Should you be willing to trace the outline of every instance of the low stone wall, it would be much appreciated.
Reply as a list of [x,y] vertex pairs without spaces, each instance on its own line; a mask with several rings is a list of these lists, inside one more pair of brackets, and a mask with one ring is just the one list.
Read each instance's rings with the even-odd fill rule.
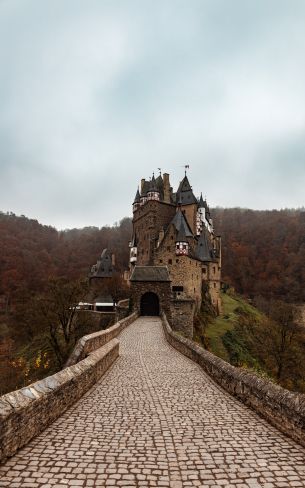
[[129,299],[126,299],[119,301],[116,306],[116,312],[115,318],[116,316],[116,321],[119,321],[127,317],[130,312],[129,309],[129,304],[130,300]]
[[84,336],[78,341],[65,366],[68,367],[74,364],[83,359],[91,352],[101,347],[105,344],[119,335],[125,327],[126,327],[136,319],[138,315],[136,312],[123,319],[107,329],[88,335]]
[[91,352],[89,356],[78,363],[27,387],[4,395],[0,399],[0,461],[11,456],[21,447],[42,431],[53,421],[78,400],[97,382],[119,355],[119,343],[118,339],[112,339],[107,344],[95,351]]
[[305,446],[305,395],[291,392],[265,379],[233,366],[204,349],[192,341],[173,332],[168,323],[166,316],[163,314],[162,319],[165,335],[168,342],[177,350],[200,365],[203,369],[214,380],[225,390],[253,409],[277,428],[304,446]]

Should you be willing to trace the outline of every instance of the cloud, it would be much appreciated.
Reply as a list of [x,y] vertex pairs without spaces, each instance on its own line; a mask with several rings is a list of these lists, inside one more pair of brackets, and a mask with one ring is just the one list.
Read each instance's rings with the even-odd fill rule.
[[156,2],[141,1],[55,0],[37,1],[8,0],[0,2],[0,96],[0,208],[26,214],[59,227],[110,224],[131,212],[131,203],[140,177],[147,177],[159,167],[171,173],[174,186],[183,174],[182,164],[189,163],[191,167],[190,177],[197,195],[202,191],[213,205],[234,205],[262,208],[300,206],[304,204],[305,163],[302,142],[305,130],[305,66],[303,62],[305,35],[301,20],[305,13],[305,4],[297,0],[291,5],[284,1],[204,0]]

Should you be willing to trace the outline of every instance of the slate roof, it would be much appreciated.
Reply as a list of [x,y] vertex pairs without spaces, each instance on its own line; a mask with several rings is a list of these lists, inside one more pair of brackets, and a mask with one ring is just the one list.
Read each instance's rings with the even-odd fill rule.
[[181,232],[179,231],[184,232],[185,237],[194,237],[192,232],[181,210],[178,210],[175,215],[170,224],[171,225],[172,223],[175,227],[178,233]]
[[133,203],[139,203],[140,201],[140,194],[139,189],[138,187],[137,192],[135,196],[135,198]]
[[162,191],[164,186],[163,184],[163,180],[161,174],[157,177],[156,182],[156,183],[159,189],[161,190],[162,188]]
[[91,272],[89,276],[91,277],[104,278],[109,278],[113,276],[114,266],[113,268],[112,259],[112,254],[108,249],[104,249],[99,260],[98,260],[96,265],[93,266]]
[[171,281],[169,275],[168,270],[166,266],[135,266],[131,276],[130,281],[135,282],[135,281],[144,282],[167,282]]
[[180,181],[179,187],[177,191],[176,198],[176,203],[177,205],[180,201],[182,205],[195,204],[193,203],[198,204],[198,202],[193,192],[188,179],[186,175],[185,176],[181,182]]
[[190,185],[189,181],[186,175],[185,175],[182,181],[180,183],[177,192],[178,193],[186,191],[191,191],[192,189]]
[[203,228],[203,230],[198,240],[198,244],[195,253],[195,257],[202,261],[207,262],[214,261],[215,255],[214,257],[214,252],[209,238],[207,232],[205,228]]
[[98,296],[94,298],[93,303],[108,303],[113,305],[113,298],[108,294],[103,295],[102,293],[102,295],[98,295]]
[[155,192],[159,192],[159,189],[156,183],[156,180],[153,174],[152,181],[151,179],[150,184],[149,191]]
[[199,208],[205,208],[204,199],[203,201],[202,192],[200,197],[199,204]]

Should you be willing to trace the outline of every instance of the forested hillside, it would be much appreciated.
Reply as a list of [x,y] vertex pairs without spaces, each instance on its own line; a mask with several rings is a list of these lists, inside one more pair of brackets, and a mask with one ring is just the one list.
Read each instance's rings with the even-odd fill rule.
[[51,227],[42,225],[35,220],[30,220],[23,216],[19,217],[13,214],[2,214],[0,216],[0,296],[2,296],[2,309],[5,301],[13,305],[14,301],[34,292],[43,290],[51,277],[63,277],[73,280],[86,277],[91,266],[95,263],[103,248],[108,247],[115,253],[117,270],[123,271],[128,264],[129,251],[128,244],[131,232],[131,221],[127,218],[122,220],[120,224],[99,229],[95,227],[88,227],[81,229],[74,229],[60,232]]
[[[238,209],[213,209],[213,215],[216,233],[222,234],[223,280],[235,287],[236,291],[251,298],[262,295],[267,298],[275,297],[294,302],[305,302],[305,289],[303,285],[305,281],[305,212],[292,210],[272,211],[258,211]],[[129,218],[125,218],[118,224],[111,227],[74,229],[60,232],[51,227],[42,225],[23,216],[18,217],[13,214],[0,214],[0,293],[3,308],[4,301],[12,301],[16,298],[32,292],[41,291],[51,277],[65,277],[72,280],[86,276],[91,266],[97,259],[103,248],[108,247],[115,252],[117,268],[121,271],[127,270],[129,254],[128,242],[131,237],[131,222]]]
[[222,235],[223,273],[223,279],[235,287],[238,292],[251,298],[261,296],[268,298],[279,298],[291,302],[305,302],[305,211],[296,210],[266,211],[258,211],[239,209],[213,209],[213,215],[216,232]]
[[[90,227],[60,231],[22,216],[0,213],[0,393],[27,384],[60,368],[65,357],[77,339],[77,334],[83,335],[87,330],[84,321],[78,326],[75,321],[75,332],[66,343],[62,343],[60,331],[54,332],[57,312],[63,300],[68,304],[68,297],[72,300],[68,310],[87,293],[78,279],[84,279],[104,248],[109,247],[116,255],[116,267],[121,273],[128,268],[129,246],[132,230],[131,219],[125,218],[117,225],[102,228]],[[262,212],[238,209],[213,209],[213,215],[216,233],[222,234],[223,264],[223,281],[234,287],[237,292],[253,299],[256,304],[276,298],[292,302],[305,302],[304,282],[305,278],[305,213],[300,211],[282,211]],[[303,383],[298,382],[297,388],[303,388]]]

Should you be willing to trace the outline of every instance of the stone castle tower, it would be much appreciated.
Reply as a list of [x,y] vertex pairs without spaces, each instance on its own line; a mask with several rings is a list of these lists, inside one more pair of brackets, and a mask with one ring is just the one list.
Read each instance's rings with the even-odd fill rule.
[[202,297],[202,290],[208,288],[211,302],[218,314],[221,309],[220,290],[221,268],[221,240],[219,236],[215,236],[209,208],[206,201],[201,197],[196,199],[186,173],[175,194],[170,184],[169,175],[165,173],[148,181],[142,179],[133,204],[133,236],[130,245],[130,284],[135,307],[144,315],[155,315],[161,311],[165,312],[173,328],[192,336],[194,315],[200,308]]

